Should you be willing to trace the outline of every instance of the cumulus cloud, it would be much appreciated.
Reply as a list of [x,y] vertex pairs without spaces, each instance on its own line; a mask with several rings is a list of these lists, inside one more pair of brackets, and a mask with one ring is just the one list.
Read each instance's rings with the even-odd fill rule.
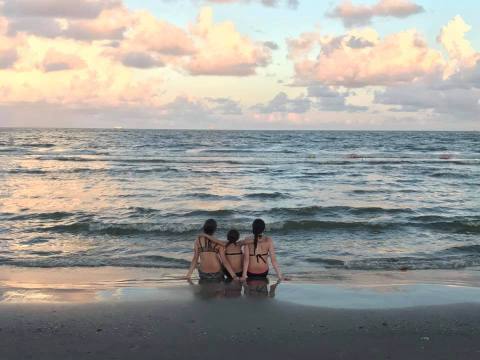
[[[0,31],[0,69],[8,69],[12,68],[19,58],[18,49],[20,45],[20,41],[3,36],[2,36]],[[1,20],[0,23],[1,26]]]
[[258,43],[243,35],[237,31],[233,22],[214,23],[212,9],[204,7],[201,11],[196,23],[191,28],[191,32],[194,38],[197,50],[191,57],[185,68],[193,75],[220,75],[243,76],[252,75],[256,73],[256,68],[266,66],[270,62],[271,56],[271,50],[262,43]]
[[7,69],[12,67],[17,60],[18,58],[18,54],[16,50],[14,49],[3,49],[5,50],[0,50],[0,69]]
[[238,102],[226,97],[220,98],[212,98],[210,97],[205,99],[212,107],[212,111],[225,115],[242,115],[242,108]]
[[285,92],[280,92],[271,100],[264,104],[257,104],[251,108],[253,111],[260,114],[273,114],[277,113],[292,114],[305,114],[311,110],[343,112],[358,112],[368,110],[368,107],[348,104],[349,92],[341,92],[329,87],[321,85],[307,87],[307,93],[291,99]]
[[138,52],[128,52],[122,56],[121,62],[124,66],[142,69],[147,69],[157,67],[161,67],[165,65],[160,59],[156,59],[155,57],[148,53]]
[[472,67],[480,58],[479,54],[474,49],[469,41],[465,37],[466,33],[470,32],[471,28],[460,16],[455,16],[447,25],[443,27],[437,39],[440,44],[444,47],[448,54],[449,58],[449,65],[447,71],[448,75],[455,73],[459,68],[468,67]]
[[69,1],[61,0],[2,0],[0,4],[4,14],[10,17],[40,17],[63,18],[95,18],[104,10],[120,6],[121,0],[77,0],[73,3]]
[[448,55],[443,70],[437,74],[422,78],[414,82],[397,86],[389,86],[383,91],[376,92],[375,103],[392,106],[391,110],[398,112],[430,112],[434,114],[465,120],[477,120],[480,112],[480,53],[476,52],[464,36],[471,28],[458,15],[443,28],[437,40],[443,45]]
[[[299,4],[299,0],[283,0],[285,1],[279,0],[202,0],[206,3],[217,4],[228,4],[243,3],[247,4],[252,3],[257,3],[269,7],[276,7],[282,4],[284,4],[293,9],[297,8]],[[177,0],[162,0],[165,2],[179,1]]]
[[295,113],[300,114],[305,113],[311,109],[311,103],[309,99],[302,96],[292,99],[290,99],[286,93],[280,92],[271,100],[265,104],[258,104],[252,107],[253,111],[263,114],[278,113]]
[[332,89],[328,87],[321,85],[317,85],[308,87],[307,91],[308,95],[312,100],[313,107],[318,110],[325,111],[337,111],[356,112],[367,111],[369,107],[363,106],[358,106],[350,104],[347,101],[350,94],[349,92],[339,92]]
[[84,68],[86,65],[84,61],[79,57],[75,55],[62,53],[52,49],[50,49],[45,55],[42,65],[42,69],[46,72],[50,72],[59,71],[79,69]]
[[174,25],[162,20],[158,19],[151,14],[143,11],[131,15],[134,17],[133,24],[126,37],[125,41],[122,44],[125,49],[140,51],[151,51],[160,54],[174,56],[179,56],[191,54],[195,52],[195,47],[192,39],[186,31]]
[[395,87],[390,87],[375,96],[375,102],[379,104],[395,106],[391,110],[402,112],[417,112],[423,110],[428,110],[441,115],[460,116],[464,117],[467,116],[478,121],[478,115],[480,112],[480,90],[464,89],[458,88],[442,89],[441,84],[429,84],[422,83],[418,84],[411,84]]
[[373,5],[356,5],[351,2],[352,1],[346,0],[336,7],[329,13],[327,13],[327,16],[341,19],[346,27],[351,27],[359,25],[368,25],[374,17],[392,17],[403,18],[426,11],[422,7],[409,0],[381,0],[377,3]]
[[[301,35],[299,39],[289,40],[290,57],[294,62],[297,78],[305,82],[320,82],[327,85],[339,85],[349,87],[359,87],[373,85],[386,85],[413,81],[418,78],[437,72],[443,67],[444,61],[440,52],[430,48],[421,35],[416,30],[410,30],[390,35],[381,39],[375,30],[368,28],[360,30],[353,30],[343,36],[335,37],[308,34],[308,41],[304,41],[305,35]],[[314,57],[310,56],[314,50]]]

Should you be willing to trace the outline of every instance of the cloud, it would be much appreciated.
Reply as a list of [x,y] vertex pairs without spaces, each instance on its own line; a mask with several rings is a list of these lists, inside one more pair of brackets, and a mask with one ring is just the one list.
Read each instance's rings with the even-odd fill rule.
[[351,27],[359,25],[368,25],[374,17],[390,17],[403,18],[426,11],[423,7],[416,4],[409,0],[381,0],[377,3],[373,5],[355,5],[350,1],[347,0],[342,2],[341,4],[334,8],[332,12],[326,14],[328,17],[341,19],[346,27]]
[[[206,3],[217,4],[225,4],[246,3],[244,4],[253,3],[257,3],[263,5],[267,7],[277,7],[282,3],[293,9],[297,8],[299,4],[299,0],[283,0],[285,1],[279,0],[202,0]],[[165,2],[179,1],[177,0],[162,0]]]
[[292,99],[290,99],[286,93],[280,92],[270,101],[266,104],[258,104],[252,107],[252,110],[256,112],[261,114],[282,113],[290,113],[301,114],[305,113],[311,109],[311,103],[309,99],[302,96]]
[[103,10],[120,6],[121,0],[77,0],[73,3],[69,1],[61,0],[2,0],[0,4],[3,4],[3,13],[10,17],[39,17],[62,18],[88,18],[92,19],[97,17]]
[[56,19],[48,18],[34,18],[24,17],[22,18],[14,19],[9,22],[8,28],[8,32],[9,36],[15,36],[19,33],[26,33],[33,34],[44,37],[52,38],[60,36],[63,34],[63,29],[60,21]]
[[437,84],[411,84],[400,86],[387,88],[384,92],[378,93],[375,97],[375,103],[394,106],[391,110],[402,112],[415,112],[428,110],[441,115],[455,116],[455,120],[459,120],[458,116],[462,116],[461,120],[468,120],[464,117],[478,121],[478,115],[480,112],[480,90],[464,89],[455,88],[451,89],[443,89]]
[[195,52],[195,47],[192,39],[186,31],[174,25],[162,20],[157,19],[150,13],[142,11],[132,14],[133,19],[131,28],[126,36],[125,40],[122,44],[125,49],[140,51],[150,51],[169,56],[181,56],[191,54]]
[[348,104],[347,100],[350,95],[349,91],[341,93],[330,88],[322,85],[317,85],[315,86],[311,86],[307,88],[308,97],[312,99],[312,104],[315,109],[322,111],[360,112],[369,110],[367,106],[359,106]]
[[[22,41],[10,38],[3,36],[1,31],[0,33],[0,70],[2,69],[6,70],[12,68],[19,58],[18,49],[22,42]],[[0,25],[2,25],[2,18],[0,18]],[[4,23],[5,28],[8,25]],[[3,30],[3,34],[4,33],[6,29]]]
[[[341,37],[320,36],[314,37],[310,34],[308,39],[314,39],[305,46],[305,51],[299,52],[297,48],[291,46],[292,43],[302,43],[302,40],[290,40],[290,57],[294,62],[296,75],[299,80],[305,82],[320,82],[326,85],[339,85],[349,87],[359,87],[377,85],[385,85],[408,82],[440,71],[444,65],[442,54],[437,50],[431,49],[421,35],[416,30],[409,30],[387,36],[383,39],[372,29],[354,30]],[[314,58],[309,54],[314,51]]]
[[74,19],[62,18],[40,17],[15,17],[10,20],[8,31],[10,36],[14,36],[18,33],[26,33],[49,38],[63,37],[87,41],[109,39],[122,39],[125,31],[132,25],[134,20],[130,12],[122,6],[118,6],[113,8],[108,8],[100,12],[97,17],[90,19]]
[[271,41],[266,41],[262,44],[266,47],[272,50],[277,50],[279,49],[279,45],[275,42]]
[[271,50],[262,43],[258,43],[253,41],[249,38],[240,34],[236,29],[234,23],[228,21],[216,24],[213,21],[213,14],[211,8],[203,8],[201,11],[196,23],[191,27],[191,32],[194,39],[197,50],[191,57],[185,68],[193,75],[215,75],[246,76],[255,74],[257,67],[263,67],[268,65],[271,59]]
[[18,54],[16,50],[14,49],[7,49],[3,50],[0,50],[0,69],[7,69],[12,67],[17,60],[18,58]]
[[447,69],[447,75],[450,75],[456,72],[459,68],[466,67],[472,67],[480,58],[479,54],[474,49],[469,41],[465,38],[465,34],[469,32],[471,28],[461,17],[457,15],[445,26],[442,29],[436,40],[444,47],[448,54],[450,60]]
[[208,98],[204,99],[212,106],[213,111],[225,115],[242,115],[242,109],[239,103],[229,98],[222,97],[224,98]]
[[48,72],[71,70],[84,68],[86,65],[84,61],[79,57],[75,55],[71,54],[65,54],[52,49],[46,53],[43,61],[42,66],[43,71]]
[[121,61],[124,66],[142,69],[147,69],[157,67],[161,67],[165,65],[161,60],[154,58],[151,54],[147,53],[137,52],[130,52],[123,55]]
[[390,105],[392,111],[401,112],[429,112],[438,116],[445,116],[458,121],[478,121],[478,115],[480,111],[480,53],[476,52],[469,42],[464,36],[471,28],[458,16],[443,27],[437,41],[443,45],[449,56],[441,72],[417,80],[411,83],[388,87],[383,91],[376,92],[375,103],[385,105]]

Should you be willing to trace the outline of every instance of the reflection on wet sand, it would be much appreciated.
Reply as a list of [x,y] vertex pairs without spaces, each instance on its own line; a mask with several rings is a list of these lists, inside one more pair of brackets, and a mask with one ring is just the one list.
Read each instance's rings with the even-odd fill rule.
[[269,279],[263,278],[258,278],[256,279],[249,279],[244,283],[233,281],[223,281],[199,280],[197,285],[192,281],[189,282],[196,296],[202,299],[227,298],[239,298],[243,296],[251,298],[271,298],[275,297],[275,293],[280,281],[270,285]]

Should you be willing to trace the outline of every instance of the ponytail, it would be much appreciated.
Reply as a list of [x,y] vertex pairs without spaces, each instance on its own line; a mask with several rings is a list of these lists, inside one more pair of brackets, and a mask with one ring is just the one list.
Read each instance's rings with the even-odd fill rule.
[[260,234],[254,234],[254,256],[256,253],[258,242],[258,240],[260,236]]
[[257,247],[258,243],[258,239],[260,238],[262,234],[265,230],[265,222],[261,219],[256,219],[252,224],[252,229],[254,236],[254,254],[256,254]]

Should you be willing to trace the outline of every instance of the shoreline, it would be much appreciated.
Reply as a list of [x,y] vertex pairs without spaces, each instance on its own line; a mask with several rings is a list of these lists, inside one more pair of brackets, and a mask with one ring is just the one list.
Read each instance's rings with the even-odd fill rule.
[[401,271],[363,271],[327,270],[315,278],[293,277],[291,281],[277,282],[276,277],[270,276],[268,282],[256,281],[249,284],[227,283],[199,285],[198,279],[194,277],[190,283],[182,279],[183,271],[167,269],[107,267],[89,268],[23,268],[0,266],[0,304],[9,303],[28,304],[49,303],[80,304],[106,302],[154,301],[158,299],[191,297],[201,289],[206,297],[243,297],[253,288],[258,288],[260,292],[268,292],[268,296],[278,301],[315,307],[361,309],[372,308],[403,308],[411,306],[449,305],[467,302],[480,303],[480,269],[429,271],[431,270]]
[[149,269],[104,268],[98,269],[16,269],[0,267],[0,358],[7,360],[30,359],[42,360],[85,359],[243,359],[251,353],[266,359],[309,359],[313,358],[370,360],[375,359],[472,359],[480,357],[480,287],[474,283],[479,271],[462,271],[447,275],[439,273],[382,273],[326,274],[322,280],[315,283],[298,281],[284,282],[275,287],[276,282],[271,278],[266,291],[263,283],[251,284],[251,290],[241,289],[235,283],[198,285],[195,281],[191,284]]

